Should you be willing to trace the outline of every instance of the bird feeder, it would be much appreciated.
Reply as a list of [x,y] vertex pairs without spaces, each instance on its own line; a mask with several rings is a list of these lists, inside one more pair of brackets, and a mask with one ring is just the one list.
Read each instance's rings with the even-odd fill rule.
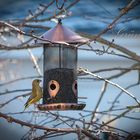
[[51,43],[47,43],[42,41],[41,44],[43,45],[44,61],[44,65],[43,63],[44,69],[43,90],[43,104],[39,104],[38,107],[39,110],[44,110],[42,111],[49,110],[82,110],[85,106],[85,104],[78,104],[78,95],[77,74],[77,48],[72,45],[76,44],[88,41],[87,40],[87,39],[80,36],[74,32],[67,28],[63,26],[61,21],[59,18],[58,24],[53,28],[49,30],[41,36],[42,39],[51,41]]

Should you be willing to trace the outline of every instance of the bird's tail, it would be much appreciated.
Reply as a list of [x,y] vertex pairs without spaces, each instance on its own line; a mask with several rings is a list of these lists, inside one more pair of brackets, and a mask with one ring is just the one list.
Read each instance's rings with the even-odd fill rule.
[[29,107],[29,103],[28,102],[24,104],[24,111]]

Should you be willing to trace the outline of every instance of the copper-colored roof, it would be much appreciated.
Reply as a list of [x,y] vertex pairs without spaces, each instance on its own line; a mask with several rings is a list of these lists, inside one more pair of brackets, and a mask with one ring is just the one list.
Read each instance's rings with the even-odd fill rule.
[[50,41],[54,43],[59,43],[63,42],[70,43],[79,43],[86,42],[89,40],[86,38],[82,37],[73,31],[68,28],[64,26],[63,26],[61,22],[59,22],[55,27],[49,30],[41,36],[42,38]]

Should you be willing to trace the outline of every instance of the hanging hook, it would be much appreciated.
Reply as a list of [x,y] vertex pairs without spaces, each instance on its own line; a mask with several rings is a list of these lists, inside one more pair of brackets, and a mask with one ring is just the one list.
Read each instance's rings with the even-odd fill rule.
[[59,10],[62,10],[66,1],[67,0],[63,0],[63,4],[60,6],[59,7],[58,0],[56,0],[56,5]]

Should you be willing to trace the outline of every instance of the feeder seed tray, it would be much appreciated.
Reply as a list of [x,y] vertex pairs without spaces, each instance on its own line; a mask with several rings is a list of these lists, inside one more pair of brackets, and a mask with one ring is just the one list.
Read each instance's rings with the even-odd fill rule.
[[85,104],[68,103],[53,103],[51,104],[43,104],[45,105],[40,104],[38,105],[38,109],[42,111],[55,110],[81,110],[87,105]]

